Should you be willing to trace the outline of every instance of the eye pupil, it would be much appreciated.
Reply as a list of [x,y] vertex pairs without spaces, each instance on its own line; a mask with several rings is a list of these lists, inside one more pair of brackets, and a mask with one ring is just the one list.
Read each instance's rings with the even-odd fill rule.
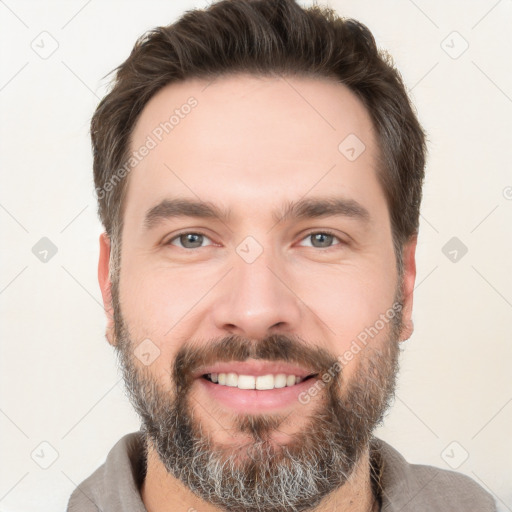
[[[327,247],[332,244],[333,235],[332,235],[325,233],[317,233],[313,235],[312,234],[313,246],[318,247]],[[320,245],[315,245],[316,241],[320,243]]]
[[[184,248],[194,248],[199,247],[202,245],[202,241],[203,235],[198,234],[194,233],[188,233],[180,236],[180,241]],[[190,244],[193,246],[188,245],[186,244]]]

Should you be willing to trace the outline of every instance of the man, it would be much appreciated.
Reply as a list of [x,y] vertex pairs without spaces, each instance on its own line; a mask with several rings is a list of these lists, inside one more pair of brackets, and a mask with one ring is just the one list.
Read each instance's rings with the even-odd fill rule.
[[114,87],[99,105],[92,121],[95,181],[101,219],[106,231],[100,238],[99,280],[108,317],[107,339],[117,349],[130,398],[142,420],[142,431],[125,436],[111,451],[105,464],[73,492],[68,511],[343,511],[495,511],[492,498],[469,477],[427,466],[411,465],[388,444],[372,436],[393,396],[401,342],[411,336],[416,243],[425,159],[425,136],[407,97],[403,83],[388,57],[378,51],[369,29],[353,20],[342,20],[328,9],[303,9],[291,0],[235,0],[218,2],[205,11],[190,11],[173,25],[156,29],[138,41],[128,60],[118,68]]

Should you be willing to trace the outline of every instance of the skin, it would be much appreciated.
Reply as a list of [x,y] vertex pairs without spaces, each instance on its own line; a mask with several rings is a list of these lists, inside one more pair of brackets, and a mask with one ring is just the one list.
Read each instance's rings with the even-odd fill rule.
[[[364,106],[347,87],[326,79],[296,78],[265,78],[243,75],[218,78],[212,83],[196,79],[167,86],[154,96],[144,109],[134,129],[130,147],[139,148],[155,128],[193,95],[199,104],[130,172],[125,206],[119,293],[123,314],[134,340],[152,339],[161,354],[149,367],[152,377],[171,392],[168,369],[183,341],[193,339],[203,342],[232,333],[256,339],[274,333],[298,334],[308,342],[341,356],[361,331],[372,324],[391,307],[398,282],[388,206],[377,178],[376,159],[378,148],[370,117]],[[149,451],[147,476],[140,494],[149,512],[188,510],[214,511],[219,510],[196,498],[186,487],[168,474],[154,452]],[[336,216],[305,220],[283,220],[277,224],[270,213],[291,200],[335,195],[355,200],[367,209],[372,219],[366,224],[355,218]],[[231,211],[229,223],[215,219],[171,218],[147,232],[143,222],[146,211],[166,197],[200,199]],[[369,478],[369,461],[367,453],[360,460],[352,478],[316,510],[368,510],[372,502]],[[227,446],[243,442],[242,437],[229,435],[231,417],[198,386],[191,393],[197,405],[195,412],[214,440]],[[403,316],[404,327],[399,340],[407,340],[413,331],[412,318],[416,238],[404,245]],[[109,279],[110,238],[100,235],[99,281],[108,318],[107,340],[115,346]],[[296,404],[285,411],[289,416],[275,436],[276,442],[284,443],[310,420],[315,401],[306,405]],[[367,147],[355,161],[350,161],[337,149],[341,141],[353,132]],[[204,233],[207,237],[199,249],[187,249],[166,243],[182,231]],[[235,248],[249,235],[263,247],[263,252],[251,265],[239,256]],[[330,248],[314,247],[309,234],[330,230],[336,235]],[[344,378],[350,381],[364,350],[344,367]],[[385,327],[371,343],[384,339],[388,331]],[[173,505],[166,504],[171,495]]]

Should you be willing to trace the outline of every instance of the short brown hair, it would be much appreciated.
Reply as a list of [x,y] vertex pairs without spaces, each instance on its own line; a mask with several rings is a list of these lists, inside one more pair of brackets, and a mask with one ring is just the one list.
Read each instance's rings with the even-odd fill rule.
[[131,132],[144,107],[153,95],[166,85],[194,78],[212,79],[231,73],[242,72],[258,75],[288,75],[333,78],[348,87],[363,103],[371,116],[378,138],[381,168],[378,176],[388,204],[398,269],[402,273],[402,247],[418,230],[426,152],[425,135],[418,121],[402,80],[389,55],[379,50],[369,29],[358,21],[341,18],[330,8],[317,6],[302,8],[293,0],[222,0],[205,10],[190,10],[173,24],[153,29],[139,38],[127,60],[117,68],[112,89],[101,101],[92,118],[91,131],[94,161],[94,177],[98,200],[100,218],[113,245],[115,256],[111,263],[120,264],[120,248],[127,179],[119,179],[119,169],[123,169],[128,156]]

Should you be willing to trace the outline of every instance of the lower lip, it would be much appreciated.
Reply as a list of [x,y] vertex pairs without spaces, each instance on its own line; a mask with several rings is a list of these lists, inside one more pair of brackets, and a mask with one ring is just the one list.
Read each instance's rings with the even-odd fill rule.
[[243,390],[238,388],[214,383],[204,378],[198,378],[199,384],[206,392],[209,397],[227,408],[238,412],[249,413],[257,413],[275,411],[287,408],[298,404],[302,405],[299,399],[299,395],[309,389],[314,384],[317,379],[311,378],[289,387],[277,388],[270,390]]

